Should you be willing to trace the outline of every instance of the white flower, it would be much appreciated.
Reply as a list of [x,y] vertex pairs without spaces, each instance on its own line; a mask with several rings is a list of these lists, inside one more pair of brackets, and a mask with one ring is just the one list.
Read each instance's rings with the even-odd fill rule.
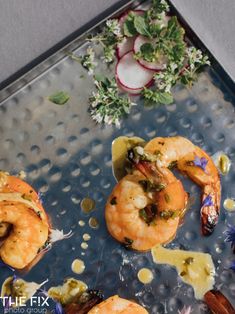
[[120,128],[121,124],[119,119],[115,119],[115,126],[118,128]]
[[107,20],[106,24],[110,31],[114,34],[118,36],[122,35],[121,34],[121,30],[119,22],[117,19],[113,19],[111,20]]
[[109,125],[113,123],[113,118],[111,116],[107,115],[104,117],[104,122],[108,124]]
[[61,240],[70,238],[73,234],[71,229],[67,234],[64,234],[63,230],[55,229],[51,229],[49,237],[50,242],[53,243]]
[[92,115],[93,120],[94,120],[99,123],[101,123],[103,119],[100,113],[96,113],[95,115]]

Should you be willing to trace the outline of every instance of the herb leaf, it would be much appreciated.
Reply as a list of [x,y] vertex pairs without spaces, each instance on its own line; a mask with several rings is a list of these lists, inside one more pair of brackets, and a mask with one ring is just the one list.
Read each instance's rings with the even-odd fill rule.
[[152,223],[155,218],[157,214],[157,206],[154,204],[150,204],[148,205],[144,208],[139,210],[139,217],[143,220],[144,220],[147,225],[150,225]]
[[124,22],[123,27],[123,29],[124,35],[128,37],[132,37],[136,35],[137,35],[137,31],[134,24],[134,18],[129,19],[127,18],[128,19]]
[[146,88],[144,88],[143,92],[142,92],[145,98],[148,100],[155,102],[155,103],[167,105],[172,103],[173,101],[173,97],[171,93],[169,92],[164,92],[157,90],[153,90]]
[[151,34],[148,29],[148,24],[146,23],[146,19],[144,17],[137,15],[134,18],[134,24],[135,28],[139,34],[149,37],[151,37]]
[[96,76],[95,83],[97,90],[90,98],[90,112],[93,120],[99,123],[103,122],[109,124],[115,124],[118,128],[120,125],[120,119],[130,113],[131,107],[134,105],[127,96],[121,95],[118,89],[115,79],[110,79]]
[[61,91],[56,93],[55,93],[50,96],[49,96],[48,100],[58,105],[64,105],[70,98],[69,94],[67,92]]
[[144,55],[144,59],[147,61],[151,62],[153,61],[154,49],[153,45],[150,43],[144,43],[140,48],[141,55]]

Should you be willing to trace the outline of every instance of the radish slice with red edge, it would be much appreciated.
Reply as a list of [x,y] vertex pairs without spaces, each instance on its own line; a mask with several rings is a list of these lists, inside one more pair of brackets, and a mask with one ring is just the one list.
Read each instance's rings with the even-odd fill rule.
[[[143,59],[138,59],[137,62],[146,69],[154,71],[159,71],[163,70],[166,66],[167,62],[167,58],[163,56],[157,61],[153,62],[150,62],[146,61]],[[140,35],[136,37],[134,44],[134,53],[136,54],[141,51],[140,50],[141,46],[146,43],[152,43],[152,40],[148,38],[141,35]]]
[[[117,45],[117,56],[119,59],[125,54],[133,49],[133,47],[136,36],[134,37],[125,37],[123,41]],[[133,13],[137,15],[143,15],[145,11],[141,10],[133,10],[131,11],[126,12],[120,17],[119,21],[120,27],[122,27],[125,21],[128,16],[128,14],[132,12]]]
[[137,94],[141,92],[144,87],[149,86],[152,82],[154,73],[151,71],[144,68],[135,60],[133,55],[133,51],[126,53],[118,62],[116,66],[116,79],[120,86],[123,87],[123,90],[127,91],[133,94]]

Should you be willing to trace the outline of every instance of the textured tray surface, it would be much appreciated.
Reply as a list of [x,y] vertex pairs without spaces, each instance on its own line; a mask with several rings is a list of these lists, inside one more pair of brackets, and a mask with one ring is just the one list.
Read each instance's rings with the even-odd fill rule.
[[[157,136],[184,135],[211,154],[221,150],[225,151],[233,162],[229,175],[221,178],[223,188],[222,199],[235,196],[234,188],[235,176],[235,129],[234,96],[229,91],[212,68],[200,74],[199,79],[191,90],[179,85],[174,88],[175,101],[173,105],[157,107],[144,107],[142,98],[133,98],[138,105],[134,107],[129,118],[123,121],[121,129],[113,127],[103,127],[94,123],[87,112],[89,96],[94,88],[92,79],[80,65],[67,57],[1,104],[0,109],[1,118],[0,135],[1,152],[0,157],[0,168],[14,173],[24,169],[27,174],[27,181],[43,194],[44,205],[50,215],[54,228],[62,229],[67,232],[71,229],[74,233],[72,238],[57,243],[29,273],[23,276],[27,280],[40,282],[49,277],[49,282],[46,287],[62,283],[64,277],[72,276],[85,281],[89,287],[103,290],[106,297],[117,293],[124,297],[137,300],[147,308],[150,313],[175,313],[186,304],[193,304],[194,313],[207,313],[201,302],[195,301],[192,288],[181,282],[174,269],[168,266],[154,264],[150,253],[140,254],[127,251],[108,235],[104,220],[104,208],[106,200],[115,184],[111,166],[111,142],[116,137],[122,135],[143,137],[147,140]],[[196,196],[196,201],[186,216],[185,222],[171,246],[198,251],[208,252],[212,255],[217,271],[216,286],[231,299],[235,300],[235,274],[227,268],[234,259],[229,244],[224,243],[224,231],[228,223],[235,224],[235,214],[226,212],[221,206],[220,221],[213,235],[207,238],[200,237],[199,209],[200,191],[192,182],[183,179],[187,191]],[[65,106],[58,106],[49,102],[46,97],[58,90],[64,90],[70,93],[71,99]],[[145,286],[137,280],[137,271],[144,266],[153,270],[154,278],[151,284]],[[81,200],[88,195],[96,201],[96,210],[88,215],[83,214],[80,207]],[[85,260],[86,270],[82,275],[74,275],[70,265],[76,257]],[[90,216],[97,217],[100,223],[99,229],[93,231],[88,224]],[[81,249],[82,237],[85,232],[91,235],[87,250]],[[7,269],[1,269],[0,284],[10,273]],[[98,72],[112,73],[100,61]],[[78,223],[82,219],[87,223],[82,228]],[[78,49],[79,54],[85,51],[85,45]]]

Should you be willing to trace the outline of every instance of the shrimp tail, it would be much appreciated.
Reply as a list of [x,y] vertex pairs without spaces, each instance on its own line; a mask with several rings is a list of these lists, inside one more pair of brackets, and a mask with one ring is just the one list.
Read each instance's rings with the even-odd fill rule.
[[202,199],[201,216],[201,229],[202,233],[204,236],[208,236],[212,234],[216,225],[217,225],[219,217],[219,210],[218,201],[215,194],[209,194],[203,193]]

